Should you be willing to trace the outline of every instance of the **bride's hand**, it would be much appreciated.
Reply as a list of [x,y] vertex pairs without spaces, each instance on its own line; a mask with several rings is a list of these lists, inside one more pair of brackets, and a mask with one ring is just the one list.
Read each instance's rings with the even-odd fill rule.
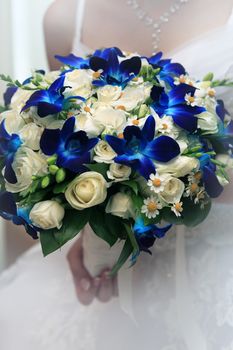
[[99,276],[95,278],[91,277],[89,273],[84,266],[83,261],[83,256],[82,237],[73,244],[67,256],[69,264],[73,277],[77,296],[80,302],[85,305],[90,305],[95,297],[102,302],[108,302],[112,297],[117,295],[117,278],[112,279],[109,275],[109,271],[103,271]]

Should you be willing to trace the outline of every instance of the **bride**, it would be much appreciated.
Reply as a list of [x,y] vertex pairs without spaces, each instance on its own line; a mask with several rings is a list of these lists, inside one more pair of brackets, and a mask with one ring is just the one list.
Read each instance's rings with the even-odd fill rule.
[[[134,269],[127,272],[132,281],[127,281],[127,294],[119,280],[112,280],[104,269],[98,277],[92,278],[85,268],[83,261],[83,239],[85,232],[79,240],[72,242],[60,251],[44,259],[39,244],[32,248],[11,267],[0,276],[0,350],[32,349],[37,350],[103,350],[108,349],[137,350],[145,348],[164,350],[233,350],[233,278],[232,189],[228,187],[220,201],[215,203],[207,220],[197,228],[191,230],[179,228],[168,234],[163,240],[157,241],[153,251],[153,256],[143,255]],[[230,67],[233,63],[233,1],[201,0],[152,0],[143,1],[129,0],[108,1],[100,0],[56,0],[49,9],[45,18],[45,36],[49,62],[53,70],[59,66],[53,58],[55,52],[65,56],[71,51],[77,55],[83,56],[98,47],[117,46],[124,50],[149,55],[154,51],[163,50],[166,56],[183,64],[191,76],[201,78],[210,71],[215,72],[217,79],[231,73]],[[231,110],[232,104],[232,90],[223,89],[218,92]]]

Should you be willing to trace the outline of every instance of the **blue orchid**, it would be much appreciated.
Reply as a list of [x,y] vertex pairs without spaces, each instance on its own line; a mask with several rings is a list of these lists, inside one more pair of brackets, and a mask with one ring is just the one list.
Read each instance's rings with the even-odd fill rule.
[[180,148],[177,142],[169,136],[161,136],[154,139],[155,131],[155,121],[153,117],[149,116],[146,121],[142,130],[136,126],[129,126],[125,128],[123,135],[124,135],[124,139],[119,138],[111,135],[106,135],[106,140],[118,155],[114,160],[117,163],[127,165],[140,173],[144,177],[148,179],[151,173],[155,173],[155,166],[152,160],[163,162],[167,162],[174,158],[180,154]]
[[171,59],[162,59],[162,52],[158,52],[158,53],[147,59],[150,64],[156,69],[156,68],[160,68],[160,74],[159,72],[160,79],[165,81],[169,83],[172,87],[174,81],[174,77],[175,77],[186,74],[185,69],[181,64],[177,63],[173,63],[172,64]]
[[55,58],[65,65],[69,66],[75,69],[88,69],[89,67],[89,58],[85,59],[81,57],[78,57],[73,54],[68,54],[70,55],[66,56],[55,55]]
[[20,146],[21,146],[22,142],[20,138],[17,134],[14,134],[14,133],[10,135],[7,131],[5,127],[5,120],[3,120],[0,125],[0,160],[2,157],[3,163],[4,168],[5,166],[4,172],[4,176],[7,181],[11,183],[16,183],[17,179],[14,171],[12,167],[12,162],[13,164],[15,154]]
[[84,170],[84,164],[88,164],[90,161],[90,150],[98,143],[99,139],[97,138],[93,138],[89,139],[84,131],[74,132],[75,124],[75,117],[70,117],[64,124],[62,129],[45,129],[41,137],[40,146],[43,153],[50,156],[56,154],[57,156],[57,165],[63,167],[72,171],[76,173],[80,172]]
[[17,90],[18,88],[14,86],[10,86],[12,87],[8,87],[4,93],[3,95],[4,103],[4,104],[6,107],[10,105],[11,104],[11,100],[13,96]]
[[166,233],[172,226],[172,224],[167,225],[164,227],[158,227],[156,224],[144,225],[144,220],[140,217],[138,217],[135,222],[134,229],[134,231],[140,250],[143,251],[147,252],[151,254],[150,250],[148,249],[151,248],[154,244],[154,243],[157,238],[159,239],[164,237]]
[[37,235],[39,230],[37,227],[33,226],[29,218],[29,209],[27,208],[17,208],[17,207],[13,194],[9,192],[3,191],[5,192],[0,192],[0,216],[7,220],[11,221],[15,224],[18,225],[22,225],[24,226],[26,231],[32,238],[37,239],[39,235]]
[[200,164],[200,168],[203,174],[203,181],[207,194],[212,198],[216,198],[220,196],[220,195],[223,191],[223,186],[220,184],[216,174],[216,165],[210,160],[212,159],[210,155],[205,153],[203,153],[203,155],[199,158]]
[[205,108],[203,107],[187,105],[185,99],[185,95],[188,94],[194,95],[196,88],[192,86],[185,84],[181,84],[174,87],[166,94],[162,88],[154,86],[151,93],[151,98],[155,101],[152,106],[158,115],[161,116],[165,114],[171,116],[176,124],[180,127],[190,132],[194,132],[197,130],[198,120],[196,115],[201,113],[205,111]]
[[22,110],[22,112],[33,106],[37,107],[37,112],[40,117],[45,117],[51,114],[55,114],[61,112],[65,108],[67,103],[72,99],[79,99],[85,102],[85,99],[79,96],[73,96],[65,98],[63,94],[65,88],[64,85],[65,75],[62,75],[56,80],[52,83],[48,90],[41,90],[34,92],[26,103]]
[[117,85],[125,87],[127,83],[140,73],[141,65],[141,58],[136,56],[119,62],[119,55],[122,55],[121,51],[116,48],[111,48],[101,51],[97,51],[90,59],[90,68],[95,71],[100,71],[101,73],[99,79],[93,81],[93,84],[97,86],[103,86],[107,84],[113,85]]

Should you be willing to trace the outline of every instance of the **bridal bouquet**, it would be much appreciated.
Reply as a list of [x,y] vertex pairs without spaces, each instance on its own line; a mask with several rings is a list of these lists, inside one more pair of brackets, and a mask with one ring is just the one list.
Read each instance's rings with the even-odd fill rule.
[[8,88],[4,96],[6,106],[1,108],[0,121],[0,165],[1,171],[0,216],[19,225],[24,225],[27,232],[34,238],[40,238],[44,255],[51,253],[73,238],[88,224],[97,235],[112,247],[120,240],[125,244],[113,269],[114,273],[130,258],[134,264],[141,251],[149,252],[155,241],[163,237],[173,224],[193,226],[204,220],[210,211],[212,198],[218,197],[229,182],[228,171],[232,164],[233,123],[222,102],[216,99],[216,85],[228,85],[227,81],[214,81],[212,73],[198,81],[192,79],[181,64],[172,63],[170,59],[163,59],[161,52],[149,58],[121,52],[117,47],[100,50],[86,58],[77,57],[72,54],[66,57],[56,56],[63,65],[60,70],[51,72],[37,71],[22,83],[2,74],[2,79],[8,82]]

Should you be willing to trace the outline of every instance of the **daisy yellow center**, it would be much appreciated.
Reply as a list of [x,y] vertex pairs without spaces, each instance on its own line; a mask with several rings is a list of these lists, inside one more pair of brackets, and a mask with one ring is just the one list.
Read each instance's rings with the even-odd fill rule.
[[91,111],[90,107],[86,106],[84,108],[85,113],[86,112],[90,112]]
[[153,211],[157,210],[157,204],[156,203],[151,201],[151,202],[148,203],[147,208],[149,212],[155,212]]
[[188,99],[189,102],[192,103],[196,100],[195,99],[193,96],[189,96]]
[[138,77],[135,77],[131,80],[137,82],[138,81]]
[[97,71],[98,72],[94,72],[93,74],[93,78],[97,79],[98,78],[101,76],[101,73]]
[[175,205],[175,209],[179,212],[181,212],[183,210],[182,205],[181,203],[176,203]]
[[196,180],[200,180],[202,177],[202,176],[201,172],[196,172],[198,173],[195,173],[194,177]]
[[126,110],[125,106],[121,105],[120,105],[115,108],[121,110],[125,111]]
[[208,94],[210,97],[214,97],[215,95],[215,90],[214,89],[210,89],[208,92]]
[[68,118],[72,117],[73,115],[72,111],[71,113],[70,111],[67,116],[68,116]]
[[196,192],[198,188],[198,185],[196,183],[192,183],[194,184],[191,184],[190,188],[191,192]]
[[160,187],[161,185],[161,180],[157,178],[156,178],[152,181],[154,186],[156,187]]
[[165,123],[163,123],[162,126],[163,130],[167,130],[168,129],[168,125]]
[[139,125],[139,121],[140,120],[137,119],[133,120],[132,124],[133,122],[133,125],[138,126]]
[[119,138],[123,139],[124,137],[123,133],[119,133],[118,135],[118,139]]

